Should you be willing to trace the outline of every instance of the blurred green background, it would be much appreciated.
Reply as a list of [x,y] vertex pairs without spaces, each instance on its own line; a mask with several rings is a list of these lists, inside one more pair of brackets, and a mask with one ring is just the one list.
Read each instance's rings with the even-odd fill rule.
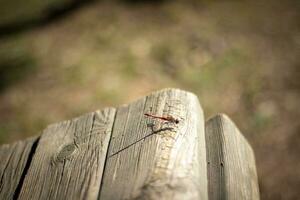
[[258,1],[178,0],[160,1],[122,0],[116,1],[52,0],[40,1],[0,0],[0,144],[11,142],[38,134],[49,124],[72,118],[97,109],[127,103],[153,91],[168,87],[182,88],[197,94],[204,108],[206,119],[219,112],[227,113],[236,123],[252,145],[256,155],[261,195],[262,199],[299,199],[300,175],[300,119],[299,99],[300,81],[299,51],[300,41],[300,4],[298,0],[276,1]]

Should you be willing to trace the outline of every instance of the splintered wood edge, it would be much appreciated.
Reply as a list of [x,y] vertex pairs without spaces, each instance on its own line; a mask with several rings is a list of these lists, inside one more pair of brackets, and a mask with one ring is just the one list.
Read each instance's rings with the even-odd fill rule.
[[[103,183],[101,186],[100,199],[137,199],[141,198],[150,199],[207,199],[207,178],[206,163],[205,140],[203,112],[197,97],[193,94],[188,92],[176,89],[165,89],[149,95],[132,103],[118,108],[115,120],[104,173]],[[144,113],[149,112],[159,115],[176,113],[171,109],[166,112],[167,104],[176,100],[183,101],[185,108],[182,110],[180,103],[177,108],[183,116],[182,125],[180,122],[178,127],[171,125],[175,131],[168,130],[162,127],[151,131],[148,126],[150,122],[154,121],[155,126],[161,124],[155,120],[149,119],[144,116]]]
[[25,140],[16,142],[12,144],[6,144],[0,146],[0,175],[1,179],[0,184],[0,199],[16,199],[19,193],[26,174],[30,164],[39,139],[38,137],[33,137]]
[[259,199],[258,181],[257,176],[254,153],[249,143],[229,117],[224,114],[219,114],[209,119],[206,123],[206,140],[207,150],[209,194],[210,199],[238,199],[255,200]]

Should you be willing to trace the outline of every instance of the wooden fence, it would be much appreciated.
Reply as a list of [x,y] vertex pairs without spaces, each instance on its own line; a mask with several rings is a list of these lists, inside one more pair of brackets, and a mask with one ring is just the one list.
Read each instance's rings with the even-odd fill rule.
[[[115,108],[107,108],[84,115],[77,118],[48,126],[39,136],[0,147],[0,199],[101,199],[105,200],[134,199],[181,199],[234,199],[238,200],[249,199],[253,200],[259,199],[258,183],[254,155],[251,147],[232,121],[225,114],[218,114],[205,122],[202,109],[197,97],[191,93],[176,89],[167,89],[150,94],[130,104]],[[145,113],[157,116],[172,116],[164,119],[159,119],[149,116],[145,116]]]

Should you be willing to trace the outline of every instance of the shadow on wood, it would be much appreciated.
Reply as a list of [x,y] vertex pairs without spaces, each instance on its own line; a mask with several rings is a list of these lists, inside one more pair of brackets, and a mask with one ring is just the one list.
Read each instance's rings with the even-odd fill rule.
[[[205,131],[203,112],[197,97],[191,93],[176,89],[165,89],[151,94],[130,104],[116,108],[108,108],[81,116],[75,119],[51,125],[45,129],[39,139],[31,139],[0,147],[0,166],[1,183],[0,192],[1,199],[64,199],[166,199],[259,199],[257,179],[254,155],[250,146],[229,118],[224,115],[218,115],[207,122]],[[178,123],[157,118],[144,117],[146,112],[157,116],[172,116]]]

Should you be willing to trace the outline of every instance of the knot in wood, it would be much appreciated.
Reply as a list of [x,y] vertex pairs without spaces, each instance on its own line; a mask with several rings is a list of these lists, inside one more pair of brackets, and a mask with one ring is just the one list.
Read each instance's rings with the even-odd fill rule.
[[63,147],[57,155],[55,161],[58,162],[62,162],[67,159],[71,157],[74,153],[76,150],[76,146],[73,142],[72,144],[68,144]]

